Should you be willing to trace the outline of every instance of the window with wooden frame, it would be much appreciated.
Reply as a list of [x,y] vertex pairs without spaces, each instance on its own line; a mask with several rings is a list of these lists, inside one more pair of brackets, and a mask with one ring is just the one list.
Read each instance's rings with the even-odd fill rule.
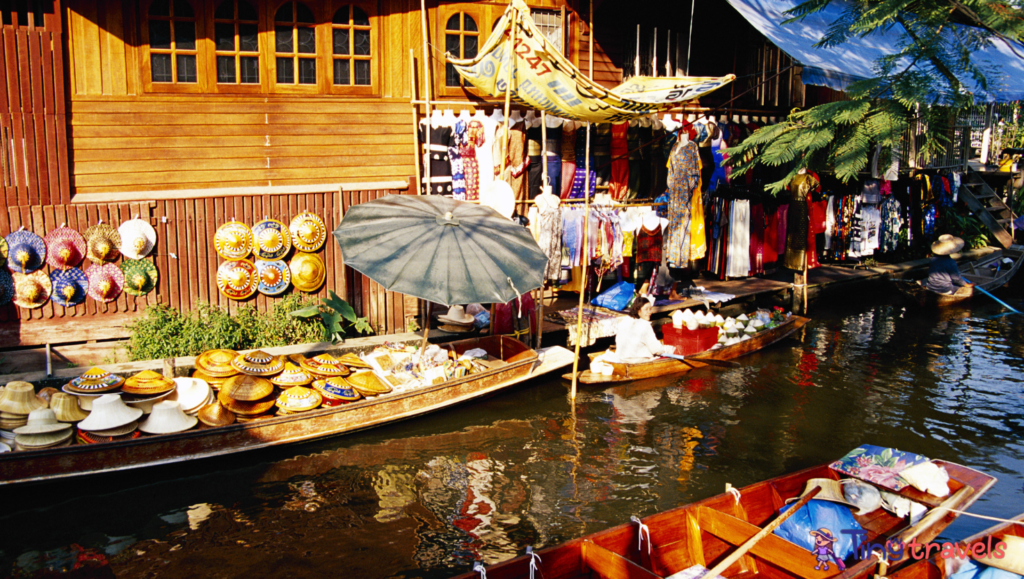
[[261,76],[259,29],[259,14],[256,8],[245,0],[222,0],[216,7],[213,13],[213,33],[214,61],[211,68],[215,71],[214,81],[218,91],[249,92],[259,92],[261,88]]
[[204,81],[200,45],[197,41],[198,13],[187,0],[153,0],[146,9],[145,24],[142,28],[143,36],[143,80],[147,90],[177,92],[198,92],[203,89]]
[[[444,31],[445,51],[457,58],[466,59],[476,57],[481,39],[481,32],[476,21],[483,15],[477,13],[475,17],[468,12],[459,11],[452,14],[445,19]],[[445,62],[445,73],[444,86],[448,88],[464,87],[465,83],[453,65]]]
[[335,11],[331,23],[332,60],[331,73],[331,91],[336,93],[369,94],[376,92],[379,51],[376,47],[376,33],[371,20],[375,15],[371,4],[361,5],[348,4],[339,6]]
[[316,35],[316,19],[314,11],[307,4],[297,1],[288,1],[276,10],[273,20],[274,32],[274,72],[272,88],[297,87],[315,88],[318,83],[318,57]]

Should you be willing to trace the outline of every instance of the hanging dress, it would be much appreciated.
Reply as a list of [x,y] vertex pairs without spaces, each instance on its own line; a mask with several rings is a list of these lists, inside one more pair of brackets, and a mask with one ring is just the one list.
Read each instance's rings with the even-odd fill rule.
[[425,194],[452,194],[452,176],[449,158],[449,151],[453,138],[451,128],[442,126],[436,127],[431,126],[428,122],[419,126],[419,134],[424,154],[424,168],[429,165],[430,173],[429,185],[426,181],[426,169],[423,173]]
[[539,235],[537,241],[538,245],[548,258],[544,274],[544,280],[558,281],[561,273],[562,247],[562,217],[560,205],[551,206],[541,203],[537,203]]
[[453,198],[464,201],[466,193],[466,184],[461,152],[465,143],[468,141],[467,132],[467,124],[460,119],[456,124],[453,138],[449,147],[449,160],[451,165],[452,185],[452,190]]
[[621,123],[611,125],[611,172],[609,184],[610,188],[609,192],[614,200],[620,200],[627,196],[629,182],[629,160],[628,156],[629,148],[627,140],[627,135],[630,127],[628,123]]
[[480,183],[480,173],[476,150],[484,143],[484,126],[479,120],[472,120],[468,125],[466,137],[460,144],[460,151],[465,179],[466,200],[475,201],[479,199]]
[[693,192],[700,182],[700,163],[696,146],[692,141],[685,144],[679,144],[673,152],[669,160],[668,187],[669,191],[668,220],[668,234],[665,244],[667,261],[677,267],[686,267],[690,258],[690,233],[691,225],[690,210]]
[[[586,127],[582,127],[577,130],[575,148],[575,174],[570,198],[583,198],[587,187],[588,177],[586,167]],[[593,196],[596,186],[596,174],[594,168],[594,159],[592,153],[590,161],[589,182],[589,188],[590,196]]]
[[576,131],[573,127],[573,123],[567,122],[562,125],[562,138],[560,150],[560,155],[562,163],[560,191],[560,197],[564,199],[568,198],[572,190],[576,167],[576,154],[575,150],[576,140]]
[[796,176],[789,186],[791,196],[787,218],[787,240],[783,266],[789,269],[802,271],[805,263],[809,231],[808,198],[812,189],[817,186],[817,180],[806,174]]
[[506,166],[501,178],[509,184],[517,201],[526,201],[526,171],[528,160],[526,156],[526,137],[525,124],[521,122],[511,127],[507,151],[505,151],[505,145],[501,130],[498,131],[493,146],[495,166],[496,171],[501,171],[502,159],[505,158]]

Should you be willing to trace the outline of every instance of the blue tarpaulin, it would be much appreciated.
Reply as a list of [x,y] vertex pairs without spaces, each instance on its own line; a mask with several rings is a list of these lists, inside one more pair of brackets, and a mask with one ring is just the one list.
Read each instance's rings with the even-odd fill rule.
[[[855,36],[838,46],[826,48],[813,47],[826,33],[830,25],[841,18],[845,5],[838,1],[830,3],[824,10],[810,15],[801,21],[783,24],[791,16],[785,13],[800,4],[802,0],[727,0],[738,12],[773,43],[803,66],[802,77],[804,84],[823,86],[843,91],[851,82],[876,76],[873,68],[878,58],[894,52],[900,41],[900,34],[894,29],[879,29],[863,37]],[[960,79],[966,87],[974,87],[975,100],[1002,102],[1024,100],[1024,59],[1014,53],[1006,41],[993,38],[989,47],[975,53],[976,63],[997,68],[1001,72],[990,77],[988,91],[981,91],[972,79]],[[1024,45],[1014,43],[1017,53],[1024,56]]]

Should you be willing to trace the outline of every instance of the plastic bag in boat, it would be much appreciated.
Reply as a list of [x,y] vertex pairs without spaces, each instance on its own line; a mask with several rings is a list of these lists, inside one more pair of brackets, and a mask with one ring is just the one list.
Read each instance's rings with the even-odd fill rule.
[[615,311],[622,311],[627,307],[635,292],[635,285],[626,281],[622,281],[612,286],[591,301],[592,304],[597,306],[606,308]]
[[[828,528],[835,540],[832,549],[838,559],[844,561],[856,552],[860,542],[867,536],[847,506],[827,501],[812,500],[781,524],[773,533],[812,552],[815,550],[815,539],[810,532]],[[780,514],[785,512],[793,505],[786,505],[780,509]]]

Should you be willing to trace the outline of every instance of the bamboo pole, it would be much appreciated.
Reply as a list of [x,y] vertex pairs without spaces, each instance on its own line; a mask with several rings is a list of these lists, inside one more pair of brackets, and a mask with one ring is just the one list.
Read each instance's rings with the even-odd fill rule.
[[[506,53],[506,84],[504,114],[505,119],[502,138],[504,142],[501,149],[502,153],[501,170],[498,177],[504,179],[508,161],[510,137],[510,114],[513,68],[515,64],[515,44],[517,32],[517,11],[513,8],[511,12],[512,24],[512,30]],[[494,336],[496,308],[494,304],[491,305],[489,334]]]
[[802,302],[801,314],[806,315],[808,306],[807,302],[808,296],[808,287],[809,283],[808,274],[809,267],[808,266],[809,256],[808,252],[813,250],[809,247],[805,252],[803,272]]
[[[431,189],[431,173],[430,160],[432,152],[431,149],[431,129],[430,125],[431,109],[431,99],[432,95],[431,86],[429,42],[427,18],[426,0],[421,0],[421,23],[423,62],[423,92],[425,108],[425,117],[427,121],[426,139],[424,163],[425,182],[427,187]],[[419,195],[423,191],[418,191]]]
[[[414,144],[414,153],[416,185],[417,194],[421,194],[422,190],[420,159],[426,164],[428,157],[422,154],[418,131],[419,115],[418,106],[415,104],[417,96],[415,77],[415,65],[414,48],[409,48],[410,62],[410,82],[411,98]],[[429,139],[429,131],[427,134]]]

